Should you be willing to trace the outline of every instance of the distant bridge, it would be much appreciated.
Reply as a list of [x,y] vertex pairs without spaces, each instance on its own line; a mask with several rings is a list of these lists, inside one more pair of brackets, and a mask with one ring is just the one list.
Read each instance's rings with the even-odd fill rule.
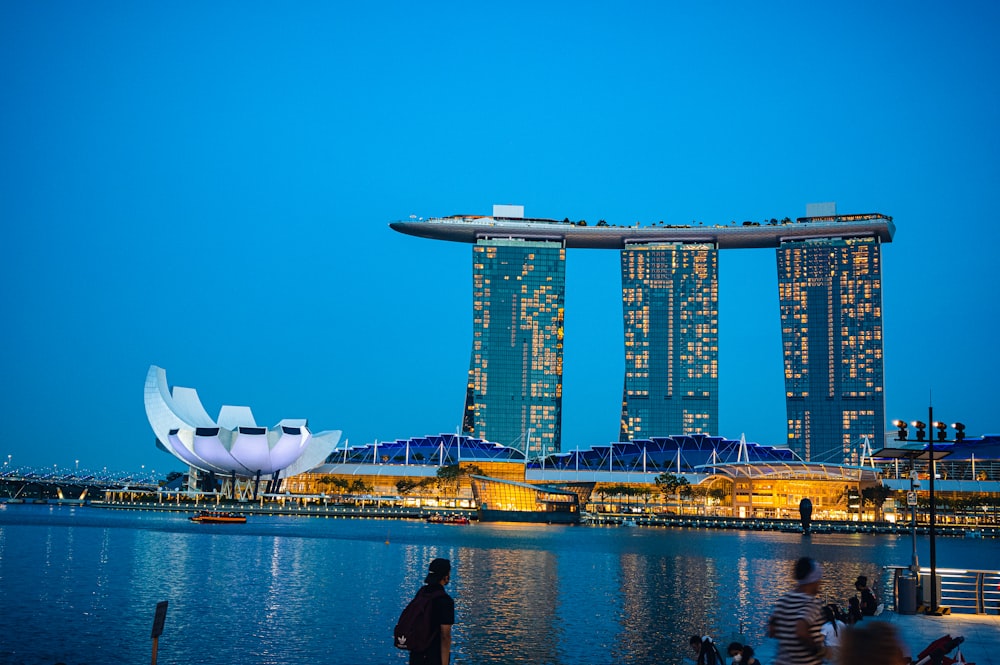
[[107,490],[119,490],[130,489],[139,492],[155,492],[159,485],[149,474],[107,471],[95,472],[83,470],[68,471],[60,470],[16,469],[0,473],[0,501],[15,499],[33,500],[38,499],[74,500],[103,498],[103,493]]

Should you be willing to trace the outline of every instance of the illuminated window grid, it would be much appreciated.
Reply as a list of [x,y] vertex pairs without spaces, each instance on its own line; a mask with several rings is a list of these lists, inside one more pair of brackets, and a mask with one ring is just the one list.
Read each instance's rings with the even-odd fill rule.
[[625,339],[625,366],[620,441],[644,437],[694,433],[716,433],[718,426],[718,312],[717,249],[711,245],[666,243],[629,246],[621,252],[622,292]]
[[477,437],[525,450],[529,457],[560,451],[565,273],[565,250],[559,242],[505,240],[480,240],[473,248],[473,346],[468,380],[464,429]]
[[777,250],[779,290],[789,446],[804,459],[827,462],[855,462],[859,460],[859,448],[864,437],[877,444],[884,431],[884,409],[880,245],[875,238],[848,238],[786,243]]

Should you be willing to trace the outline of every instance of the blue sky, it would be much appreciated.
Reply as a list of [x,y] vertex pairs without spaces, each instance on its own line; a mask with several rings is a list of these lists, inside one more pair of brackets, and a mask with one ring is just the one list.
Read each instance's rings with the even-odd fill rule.
[[[966,422],[970,434],[997,432],[997,188],[1000,148],[998,6],[993,3],[551,3],[0,2],[0,218],[3,232],[0,457],[11,454],[14,465],[181,469],[180,463],[154,448],[141,391],[149,364],[164,366],[171,384],[197,388],[210,414],[225,403],[251,406],[260,425],[307,417],[314,430],[342,429],[352,444],[453,431],[461,419],[471,340],[471,246],[416,239],[392,232],[387,223],[414,215],[489,214],[493,203],[523,204],[527,215],[620,223],[711,223],[802,216],[808,202],[836,201],[841,213],[880,212],[894,217],[898,235],[883,252],[887,416],[924,417],[932,393],[936,417]],[[774,250],[734,250],[720,255],[720,435],[781,445],[785,422]],[[575,249],[567,259],[563,448],[587,447],[617,439],[623,370],[617,253]]]

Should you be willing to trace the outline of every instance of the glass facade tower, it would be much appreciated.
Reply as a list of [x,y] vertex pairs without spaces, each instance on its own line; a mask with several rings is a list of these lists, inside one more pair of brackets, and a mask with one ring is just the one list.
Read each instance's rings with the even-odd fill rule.
[[878,238],[821,239],[783,243],[777,250],[778,279],[784,364],[789,447],[806,461],[858,464],[862,440],[868,436],[874,447],[881,447],[885,424],[880,244]]
[[479,438],[526,451],[528,458],[560,452],[563,354],[563,330],[565,283],[565,249],[562,242],[509,239],[481,239],[473,246],[473,344],[463,425],[464,431]]
[[653,243],[629,246],[621,252],[621,266],[625,345],[625,369],[620,436],[621,441],[652,437],[694,433],[717,434],[718,427],[718,249],[710,244]]

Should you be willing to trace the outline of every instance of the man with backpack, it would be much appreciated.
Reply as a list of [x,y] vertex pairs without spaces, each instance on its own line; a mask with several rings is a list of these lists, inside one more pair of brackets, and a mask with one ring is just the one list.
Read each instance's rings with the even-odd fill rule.
[[694,635],[689,638],[689,643],[696,656],[696,665],[725,665],[725,662],[713,640],[710,636],[702,636]]
[[410,651],[409,665],[449,665],[451,650],[451,629],[454,622],[454,601],[443,588],[450,580],[450,560],[436,557],[429,565],[429,571],[420,590],[403,611],[394,630],[394,643],[396,647]]

